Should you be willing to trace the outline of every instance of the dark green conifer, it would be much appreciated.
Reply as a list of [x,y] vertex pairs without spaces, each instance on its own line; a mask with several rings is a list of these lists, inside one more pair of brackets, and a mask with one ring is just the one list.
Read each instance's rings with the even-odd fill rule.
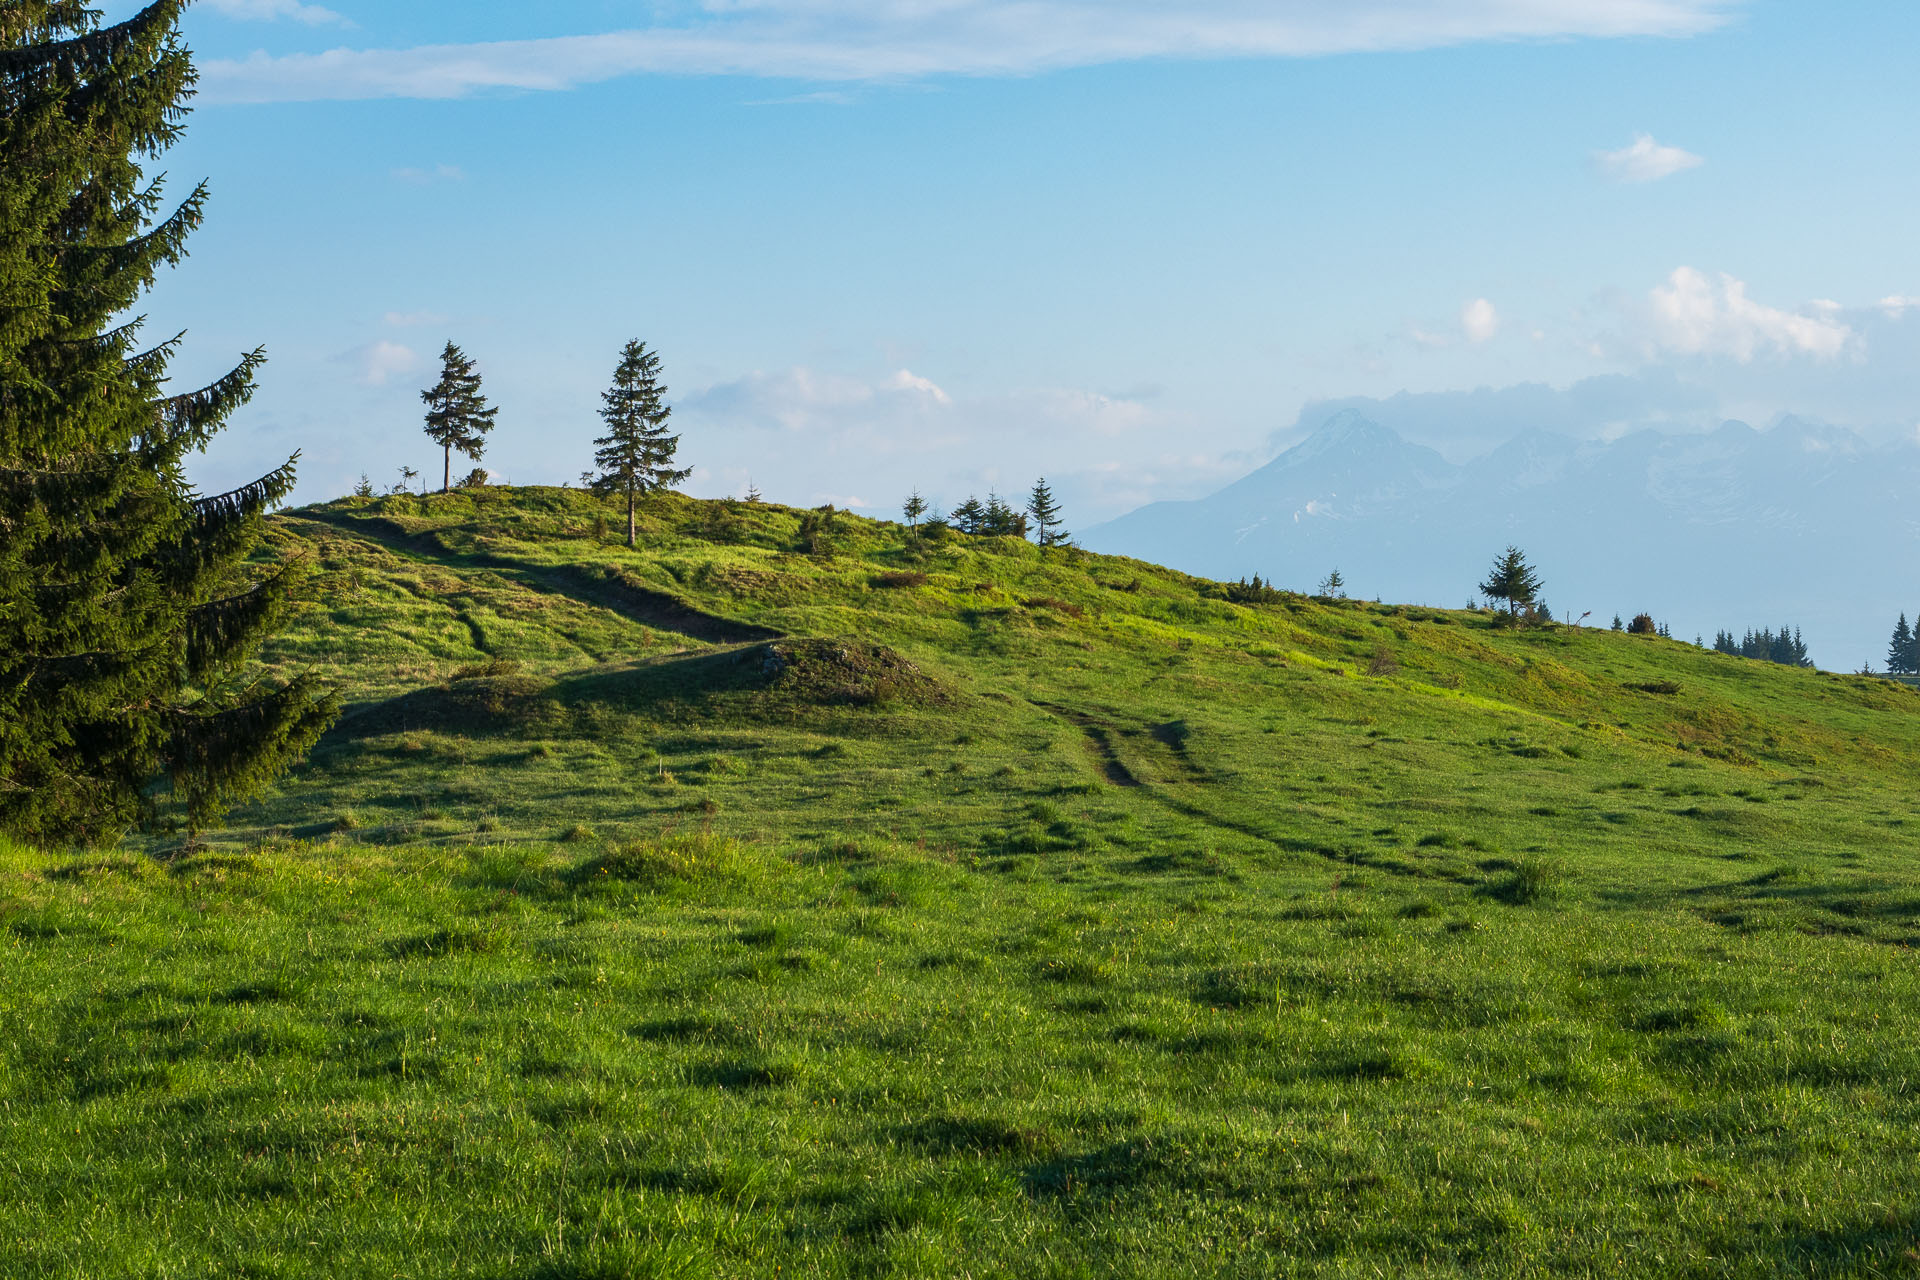
[[982,534],[987,515],[986,509],[976,497],[970,495],[966,500],[954,508],[949,518],[953,527],[963,534],[974,535]]
[[626,344],[611,388],[603,394],[602,416],[609,434],[597,439],[596,463],[600,471],[593,485],[601,495],[624,494],[627,501],[627,546],[635,546],[637,503],[646,495],[682,482],[692,471],[673,467],[680,437],[665,433],[671,410],[664,402],[666,388],[659,378],[661,360],[636,339]]
[[1026,516],[1012,508],[1008,502],[996,493],[991,492],[984,508],[980,532],[987,536],[998,536],[1027,537],[1028,525]]
[[1912,660],[1914,645],[1914,634],[1905,615],[1902,611],[1893,633],[1887,658],[1887,671],[1891,674],[1913,674]]
[[929,505],[916,488],[903,503],[902,510],[911,530],[917,533],[920,519],[929,510]]
[[1029,497],[1026,512],[1039,545],[1044,548],[1062,545],[1068,542],[1071,535],[1064,529],[1059,507],[1043,476],[1036,483]]
[[421,398],[428,407],[425,430],[430,439],[443,448],[443,494],[451,489],[451,454],[457,449],[477,464],[484,455],[486,435],[493,429],[498,410],[488,404],[481,390],[481,380],[474,361],[450,340],[443,351],[443,369],[439,381],[431,388],[422,391]]
[[1494,562],[1487,581],[1481,584],[1478,590],[1491,599],[1505,601],[1510,618],[1534,602],[1541,588],[1541,580],[1517,546],[1509,546]]
[[176,28],[185,0],[158,0],[113,27],[75,0],[10,0],[0,6],[0,828],[43,842],[104,838],[154,813],[152,781],[167,777],[193,834],[278,774],[331,723],[335,704],[305,676],[279,686],[239,678],[242,662],[283,616],[295,570],[249,573],[245,562],[261,538],[265,513],[293,488],[294,460],[236,491],[204,498],[193,493],[182,467],[250,397],[262,352],[247,354],[233,371],[199,392],[162,394],[177,338],[142,349],[139,321],[120,323],[165,266],[179,263],[207,200],[203,186],[163,218],[160,183],[146,181],[139,163],[177,140],[195,75]]

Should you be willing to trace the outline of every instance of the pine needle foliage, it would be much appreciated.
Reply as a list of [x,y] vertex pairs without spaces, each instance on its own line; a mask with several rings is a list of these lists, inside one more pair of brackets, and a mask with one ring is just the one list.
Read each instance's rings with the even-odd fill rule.
[[162,184],[146,181],[140,164],[178,139],[196,75],[176,30],[185,0],[158,0],[116,26],[71,0],[11,0],[0,7],[0,828],[41,843],[99,840],[156,814],[155,779],[165,776],[195,831],[281,772],[333,720],[335,702],[304,677],[274,688],[236,685],[238,665],[283,620],[297,569],[258,578],[245,565],[262,536],[264,515],[292,489],[295,460],[228,494],[197,496],[183,475],[186,456],[203,448],[252,394],[262,352],[247,353],[230,373],[197,392],[164,395],[167,366],[181,339],[140,346],[141,321],[116,323],[151,286],[159,269],[179,262],[207,201],[203,186],[162,217]]
[[[1777,632],[1770,628],[1750,629],[1737,639],[1731,631],[1721,630],[1716,635],[1714,649],[1721,653],[1793,667],[1812,667],[1814,663],[1798,629],[1783,624]],[[1889,671],[1898,673],[1898,669],[1891,665],[1891,654]]]
[[1541,579],[1517,546],[1509,546],[1493,563],[1487,580],[1478,587],[1489,599],[1506,602],[1508,617],[1517,617],[1520,612],[1535,602],[1542,587]]
[[627,501],[627,546],[635,546],[637,503],[647,495],[685,481],[692,471],[674,467],[680,436],[666,434],[671,410],[663,401],[667,389],[660,378],[661,358],[636,339],[626,344],[611,387],[603,395],[601,415],[609,433],[595,440],[598,474],[592,486],[601,495],[623,494]]
[[1059,506],[1043,476],[1034,485],[1025,510],[1038,543],[1043,548],[1068,544],[1071,536],[1065,529]]
[[421,396],[427,407],[425,431],[432,441],[443,448],[443,493],[451,490],[451,455],[457,449],[476,463],[484,456],[486,435],[493,429],[499,409],[488,404],[482,392],[482,381],[475,364],[457,345],[449,340],[442,354],[443,367],[441,377],[433,387],[422,391]]
[[1892,634],[1887,657],[1887,670],[1889,674],[1908,675],[1920,672],[1920,631],[1910,627],[1906,615],[1903,611]]

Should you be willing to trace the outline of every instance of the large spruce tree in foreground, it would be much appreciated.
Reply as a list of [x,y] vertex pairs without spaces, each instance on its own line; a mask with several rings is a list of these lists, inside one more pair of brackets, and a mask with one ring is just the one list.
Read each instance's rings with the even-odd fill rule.
[[474,361],[450,340],[442,353],[443,369],[438,383],[420,393],[427,407],[425,430],[430,439],[443,448],[443,494],[451,489],[451,454],[457,449],[476,463],[484,456],[486,435],[493,429],[498,410],[488,404],[481,390],[481,380]]
[[687,479],[692,469],[676,469],[674,463],[680,437],[666,434],[666,425],[672,410],[663,403],[666,388],[660,379],[661,358],[636,339],[626,344],[611,388],[603,394],[602,416],[609,434],[597,439],[595,490],[603,495],[624,493],[627,503],[627,546],[634,546],[636,538],[636,511],[639,498]]
[[163,395],[166,368],[178,338],[142,348],[139,321],[125,319],[163,265],[177,264],[203,212],[204,187],[162,218],[160,184],[145,180],[140,163],[177,139],[195,75],[176,31],[184,0],[159,0],[112,28],[77,0],[0,1],[0,827],[34,840],[60,842],[107,837],[154,811],[155,781],[169,779],[192,832],[276,775],[330,724],[335,706],[304,677],[277,686],[241,680],[237,668],[283,614],[293,571],[250,573],[245,562],[263,533],[265,512],[292,489],[293,461],[233,493],[198,497],[182,469],[251,395],[258,351],[213,385],[185,395]]

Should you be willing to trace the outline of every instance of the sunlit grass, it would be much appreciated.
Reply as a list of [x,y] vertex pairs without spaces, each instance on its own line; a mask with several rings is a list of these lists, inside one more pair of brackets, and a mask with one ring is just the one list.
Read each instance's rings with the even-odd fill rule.
[[[1919,694],[1877,681],[1786,670],[1609,632],[1504,632],[1479,613],[1305,599],[1237,607],[1207,584],[1141,564],[1001,543],[911,547],[896,527],[846,520],[831,559],[798,554],[793,511],[669,500],[650,510],[637,554],[595,534],[605,510],[583,494],[534,489],[296,512],[277,537],[317,561],[315,602],[265,660],[334,672],[354,710],[305,767],[194,858],[165,860],[177,837],[84,857],[0,847],[1,1274],[27,1276],[341,1275],[572,1278],[649,1275],[1917,1275],[1920,879],[1912,869]],[[795,641],[726,639],[748,623]]]

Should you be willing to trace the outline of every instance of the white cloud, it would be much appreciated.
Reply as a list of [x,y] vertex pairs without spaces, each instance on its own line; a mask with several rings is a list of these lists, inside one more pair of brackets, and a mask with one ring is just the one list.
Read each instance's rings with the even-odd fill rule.
[[1746,364],[1763,352],[1787,356],[1810,356],[1830,360],[1842,354],[1855,337],[1854,329],[1831,313],[1816,308],[1817,314],[1791,312],[1756,302],[1748,296],[1746,283],[1724,273],[1715,281],[1691,267],[1681,267],[1650,294],[1655,343],[1669,352],[1685,355],[1724,356]]
[[1128,434],[1152,425],[1156,419],[1153,409],[1138,398],[1120,397],[1084,390],[1049,389],[1030,393],[1025,397],[1053,422],[1107,436]]
[[357,381],[366,386],[386,386],[391,379],[417,370],[420,366],[420,357],[407,346],[385,340],[379,340],[353,349],[336,357],[337,361],[354,367]]
[[[211,100],[249,102],[403,97],[451,98],[499,90],[562,90],[636,74],[733,75],[833,82],[898,81],[941,75],[1008,76],[1137,60],[1312,57],[1343,53],[1414,50],[1489,41],[1694,35],[1721,25],[1745,0],[1298,0],[1281,6],[1259,0],[717,0],[680,0],[659,6],[656,26],[593,35],[400,49],[346,49],[274,57],[262,52],[241,60],[212,59],[202,64],[202,90]],[[284,10],[291,0],[223,0],[234,7]]]
[[429,185],[442,182],[463,182],[466,176],[463,170],[457,166],[446,164],[439,164],[429,169],[412,167],[399,168],[392,171],[392,176],[401,181],[416,185]]
[[865,496],[862,504],[887,508],[915,486],[944,510],[971,493],[1023,494],[1039,474],[1055,482],[1080,524],[1112,516],[1160,496],[1196,496],[1236,477],[1251,466],[1247,459],[1197,451],[1167,454],[1166,441],[1195,439],[1194,423],[1139,400],[1085,389],[1035,388],[976,398],[952,394],[932,379],[907,369],[866,379],[800,367],[753,374],[691,393],[675,403],[675,419],[700,440],[713,468],[707,480],[714,492],[742,491],[751,477],[772,500],[809,505],[830,501],[847,506],[849,490]]
[[1885,297],[1878,305],[1883,310],[1889,319],[1897,321],[1903,318],[1907,310],[1920,308],[1920,297],[1897,295]]
[[948,393],[929,379],[913,374],[910,370],[901,369],[888,381],[887,386],[892,390],[917,392],[930,398],[939,405],[948,406],[952,404],[952,400]]
[[1469,341],[1475,344],[1482,344],[1491,340],[1499,332],[1501,321],[1495,305],[1489,299],[1481,298],[1466,304],[1461,314],[1461,323]]
[[1645,183],[1659,180],[1704,164],[1702,157],[1678,148],[1657,143],[1649,134],[1639,134],[1631,145],[1621,150],[1596,153],[1595,160],[1602,173],[1613,181],[1623,183]]
[[877,389],[862,380],[817,372],[803,366],[771,373],[759,372],[691,394],[675,406],[684,415],[700,415],[735,426],[798,432],[828,429],[845,422],[876,399]]
[[270,21],[286,18],[308,25],[352,25],[341,15],[322,6],[304,3],[299,0],[204,0],[208,7],[224,16],[245,21]]

